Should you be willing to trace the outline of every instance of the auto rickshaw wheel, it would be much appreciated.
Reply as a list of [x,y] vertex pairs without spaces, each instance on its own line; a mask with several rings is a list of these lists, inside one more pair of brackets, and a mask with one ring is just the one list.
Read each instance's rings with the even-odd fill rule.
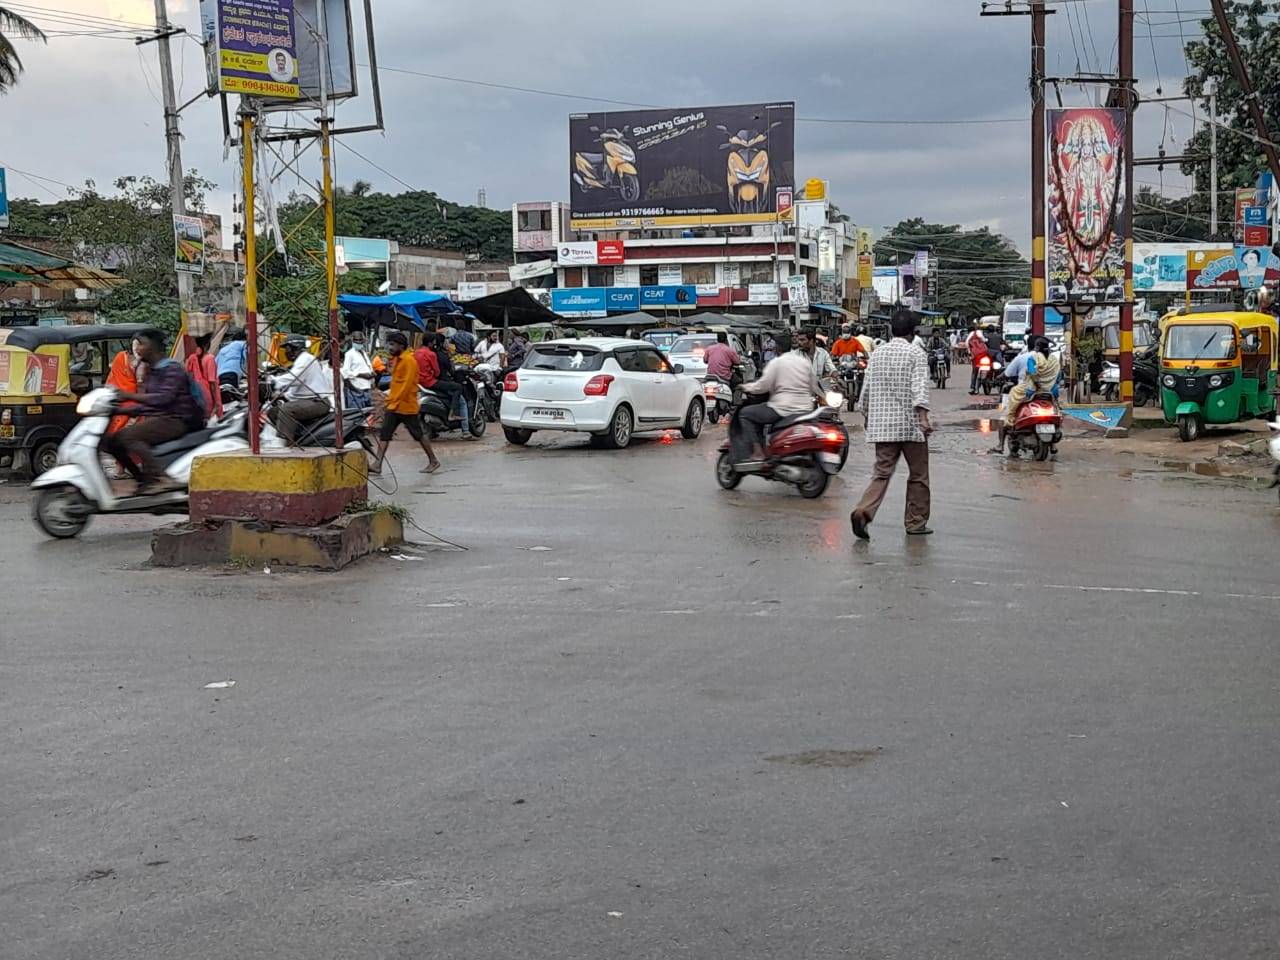
[[1198,415],[1192,414],[1184,414],[1177,417],[1178,434],[1183,443],[1197,440],[1201,435],[1203,427],[1202,419]]
[[54,441],[48,441],[39,444],[31,450],[29,457],[30,471],[33,479],[46,472],[56,466],[59,443]]

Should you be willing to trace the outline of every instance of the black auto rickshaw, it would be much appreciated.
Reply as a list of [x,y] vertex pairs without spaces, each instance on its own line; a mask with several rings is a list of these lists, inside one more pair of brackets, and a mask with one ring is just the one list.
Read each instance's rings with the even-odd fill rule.
[[55,465],[59,444],[77,422],[76,404],[80,396],[104,384],[116,353],[130,350],[133,337],[148,327],[136,324],[70,326],[0,328],[0,471],[26,471],[34,477]]

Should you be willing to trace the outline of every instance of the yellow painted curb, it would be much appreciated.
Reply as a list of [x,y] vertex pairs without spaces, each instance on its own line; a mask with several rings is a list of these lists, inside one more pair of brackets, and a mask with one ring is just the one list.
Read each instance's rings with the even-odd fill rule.
[[193,463],[189,487],[192,493],[222,491],[254,493],[261,492],[288,494],[324,492],[366,485],[367,464],[364,450],[339,452],[323,451],[292,451],[254,455],[247,453],[228,453],[197,458]]

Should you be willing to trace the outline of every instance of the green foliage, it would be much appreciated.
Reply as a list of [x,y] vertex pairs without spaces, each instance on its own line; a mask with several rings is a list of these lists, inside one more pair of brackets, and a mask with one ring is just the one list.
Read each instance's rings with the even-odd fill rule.
[[8,8],[0,5],[0,95],[17,83],[18,77],[24,68],[16,47],[10,38],[15,35],[26,40],[46,42],[46,36],[34,23]]
[[1097,359],[1104,351],[1103,337],[1098,333],[1091,333],[1073,339],[1073,345],[1075,354],[1081,365],[1087,367]]
[[[1280,4],[1271,0],[1226,0],[1227,12],[1265,118],[1271,140],[1280,135],[1280,103],[1275,80],[1280,74],[1280,21],[1263,19],[1280,12]],[[1219,119],[1239,131],[1255,132],[1248,106],[1232,70],[1216,20],[1211,15],[1201,21],[1204,37],[1188,43],[1185,52],[1192,72],[1183,83],[1184,93],[1202,99],[1201,109],[1207,112],[1206,85],[1212,80],[1217,86]],[[1227,232],[1234,218],[1234,189],[1254,186],[1258,174],[1268,169],[1265,153],[1258,142],[1231,130],[1218,128],[1220,222]],[[1186,152],[1209,157],[1210,137],[1207,125],[1202,125],[1187,144]],[[1184,164],[1183,173],[1194,175],[1197,189],[1206,192],[1210,189],[1208,162]]]
[[[386,238],[407,245],[453,250],[477,255],[482,259],[502,259],[510,257],[510,212],[450,203],[429,191],[413,191],[394,195],[372,192],[368,182],[356,181],[350,189],[339,188],[336,206],[337,234]],[[314,206],[314,200],[294,195],[280,207],[280,221],[293,223]]]
[[126,286],[112,293],[105,301],[100,312],[105,323],[141,323],[164,330],[171,334],[176,333],[180,326],[180,308],[176,295],[168,296],[143,286]]
[[929,224],[919,217],[901,222],[875,244],[876,262],[883,264],[906,263],[917,250],[930,249],[938,260],[940,280],[939,309],[947,313],[957,313],[967,318],[998,313],[1005,299],[1029,296],[1030,267],[1009,240],[985,227],[967,231],[956,225]]
[[[1209,209],[1207,194],[1194,194],[1187,197],[1172,199],[1164,197],[1149,187],[1143,186],[1138,188],[1134,209],[1134,235],[1137,242],[1161,242],[1181,240],[1201,241],[1211,239],[1208,227]],[[1222,224],[1229,230],[1232,216],[1228,215]]]

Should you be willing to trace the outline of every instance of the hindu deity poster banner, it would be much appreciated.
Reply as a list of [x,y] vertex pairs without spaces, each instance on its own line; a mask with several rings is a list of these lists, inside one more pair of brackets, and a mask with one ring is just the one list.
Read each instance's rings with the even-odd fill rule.
[[1126,118],[1123,109],[1075,108],[1047,111],[1048,154],[1047,171],[1047,268],[1049,301],[1123,302],[1124,297],[1125,245],[1121,230],[1125,196],[1123,147]]

